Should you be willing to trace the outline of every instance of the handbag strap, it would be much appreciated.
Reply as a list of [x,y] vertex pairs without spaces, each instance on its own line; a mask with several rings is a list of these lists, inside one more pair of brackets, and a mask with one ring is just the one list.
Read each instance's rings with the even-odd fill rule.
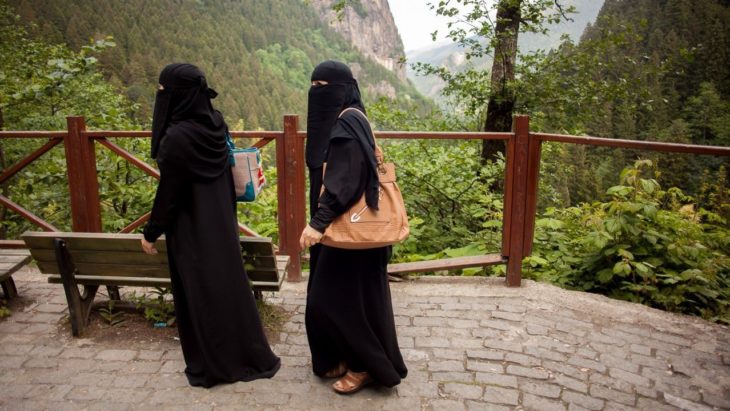
[[378,166],[381,167],[384,162],[384,155],[382,150],[376,141],[373,129],[369,120],[365,113],[358,109],[354,107],[348,107],[341,112],[338,117],[340,119],[343,115],[345,113],[352,110],[357,112],[364,117],[367,123],[374,141],[375,145],[374,154],[375,152],[376,161]]

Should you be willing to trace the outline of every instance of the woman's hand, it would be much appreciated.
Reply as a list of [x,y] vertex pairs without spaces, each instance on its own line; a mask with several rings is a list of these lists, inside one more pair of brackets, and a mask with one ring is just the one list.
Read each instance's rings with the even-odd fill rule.
[[150,255],[154,255],[158,254],[158,252],[153,243],[147,241],[143,238],[142,240],[141,238],[141,245],[145,253]]
[[322,239],[323,234],[313,228],[308,224],[303,231],[301,235],[299,243],[302,250],[311,246],[318,243]]

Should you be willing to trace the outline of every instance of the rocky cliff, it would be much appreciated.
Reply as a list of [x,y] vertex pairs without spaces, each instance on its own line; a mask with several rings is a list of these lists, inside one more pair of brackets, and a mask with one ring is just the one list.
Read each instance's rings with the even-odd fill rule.
[[402,81],[406,81],[406,66],[400,62],[405,55],[403,44],[396,26],[387,0],[362,0],[349,2],[339,17],[332,7],[336,0],[311,0],[310,4],[317,10],[321,20],[337,31],[359,51],[396,74]]

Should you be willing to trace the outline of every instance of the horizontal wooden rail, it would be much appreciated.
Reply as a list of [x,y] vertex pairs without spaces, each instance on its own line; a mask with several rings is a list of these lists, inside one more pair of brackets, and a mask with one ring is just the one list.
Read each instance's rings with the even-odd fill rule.
[[411,131],[407,132],[391,131],[375,131],[375,138],[396,139],[440,139],[449,140],[458,139],[481,140],[509,140],[513,135],[513,133],[481,132],[443,132]]
[[652,141],[616,139],[586,136],[577,136],[541,133],[531,133],[531,135],[543,141],[567,143],[598,146],[603,146],[666,152],[709,155],[720,156],[730,156],[730,147],[710,146],[687,144],[669,143]]
[[20,240],[0,240],[0,249],[25,249],[28,247],[27,246],[24,241]]
[[19,139],[30,138],[63,138],[68,135],[68,131],[0,131],[0,139],[11,138]]

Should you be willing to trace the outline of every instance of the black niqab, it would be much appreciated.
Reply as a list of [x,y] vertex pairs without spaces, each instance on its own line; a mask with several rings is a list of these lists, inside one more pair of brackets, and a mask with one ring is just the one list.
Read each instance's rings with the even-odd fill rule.
[[161,163],[166,162],[170,169],[176,169],[186,172],[191,179],[210,179],[219,176],[225,169],[228,163],[228,149],[226,143],[227,126],[220,112],[213,108],[211,100],[218,95],[213,89],[208,87],[204,73],[194,65],[177,63],[166,66],[160,74],[159,81],[163,88],[157,92],[153,118],[151,156]]
[[329,83],[325,85],[314,85],[310,88],[308,98],[308,110],[306,156],[306,163],[309,168],[320,168],[325,161],[332,130],[341,111],[349,107],[355,107],[365,113],[365,109],[362,102],[357,82],[348,66],[343,63],[329,60],[321,63],[312,71],[311,81],[321,80]]

